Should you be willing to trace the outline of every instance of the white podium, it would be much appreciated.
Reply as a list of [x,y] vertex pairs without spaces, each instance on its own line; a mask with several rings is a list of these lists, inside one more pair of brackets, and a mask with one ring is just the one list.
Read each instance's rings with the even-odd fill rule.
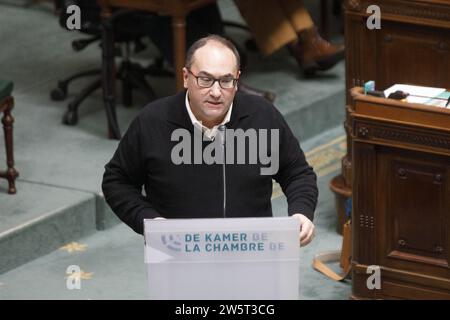
[[299,237],[299,220],[291,217],[270,218],[189,219],[144,220],[145,250],[145,260],[147,264],[150,299],[189,299],[256,299],[260,300],[271,299],[299,299],[299,260],[300,256]]

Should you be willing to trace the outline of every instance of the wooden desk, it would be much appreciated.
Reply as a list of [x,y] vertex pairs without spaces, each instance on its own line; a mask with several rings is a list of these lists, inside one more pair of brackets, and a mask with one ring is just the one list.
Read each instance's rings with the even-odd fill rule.
[[103,85],[105,108],[107,112],[110,138],[120,139],[120,131],[117,122],[115,110],[114,91],[114,61],[113,50],[114,37],[112,29],[108,27],[106,22],[111,16],[113,7],[117,8],[141,10],[163,15],[170,15],[172,19],[174,46],[174,59],[177,91],[183,88],[183,83],[182,68],[184,67],[186,46],[186,17],[191,11],[215,2],[217,0],[97,0],[102,9],[102,18],[104,22],[102,43],[104,47],[103,54],[103,66],[102,71],[104,85]]
[[[352,218],[352,290],[353,298],[436,299],[450,299],[450,110],[431,106],[405,103],[389,99],[376,98],[364,95],[362,88],[354,88],[351,92],[352,101],[351,106],[350,123],[352,130],[353,199]],[[367,282],[369,275],[366,271],[369,265],[379,266],[381,271],[381,289],[368,289]]]
[[[405,83],[428,86],[441,87],[449,87],[450,80],[450,0],[345,0],[344,4],[345,16],[346,72],[347,105],[350,99],[350,88],[357,86],[363,86],[364,82],[375,79],[377,90],[383,90],[396,83]],[[336,195],[338,211],[343,215],[343,199],[351,195],[352,171],[351,139],[352,135],[349,117],[350,107],[346,107],[347,118],[344,126],[347,133],[347,154],[342,161],[342,174],[333,179],[330,186]],[[369,14],[366,9],[371,5],[378,5],[381,11],[381,29],[369,30],[366,24]]]

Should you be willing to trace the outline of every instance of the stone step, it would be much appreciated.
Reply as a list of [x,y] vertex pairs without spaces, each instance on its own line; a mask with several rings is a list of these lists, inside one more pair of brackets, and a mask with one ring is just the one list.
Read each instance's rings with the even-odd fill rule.
[[0,236],[0,274],[57,249],[68,241],[92,234],[96,231],[95,218],[96,207],[95,202],[95,197],[89,193],[26,182],[19,182],[20,190],[15,196],[1,195]]

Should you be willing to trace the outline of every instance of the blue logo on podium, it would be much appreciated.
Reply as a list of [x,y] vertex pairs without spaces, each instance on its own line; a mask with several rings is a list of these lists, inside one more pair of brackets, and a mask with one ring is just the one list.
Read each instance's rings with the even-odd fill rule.
[[182,243],[180,235],[175,235],[169,234],[171,235],[162,235],[161,238],[162,242],[165,246],[171,250],[176,251],[181,251]]

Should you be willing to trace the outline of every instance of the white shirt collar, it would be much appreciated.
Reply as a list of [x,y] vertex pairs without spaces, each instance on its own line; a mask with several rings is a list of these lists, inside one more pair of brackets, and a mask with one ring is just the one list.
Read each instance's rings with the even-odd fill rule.
[[195,128],[202,130],[203,134],[209,139],[213,139],[215,136],[220,125],[224,125],[228,123],[230,121],[233,104],[232,102],[230,106],[230,107],[222,122],[219,124],[210,129],[205,126],[196,118],[191,109],[188,96],[188,91],[186,92],[185,101],[185,105],[191,121]]

